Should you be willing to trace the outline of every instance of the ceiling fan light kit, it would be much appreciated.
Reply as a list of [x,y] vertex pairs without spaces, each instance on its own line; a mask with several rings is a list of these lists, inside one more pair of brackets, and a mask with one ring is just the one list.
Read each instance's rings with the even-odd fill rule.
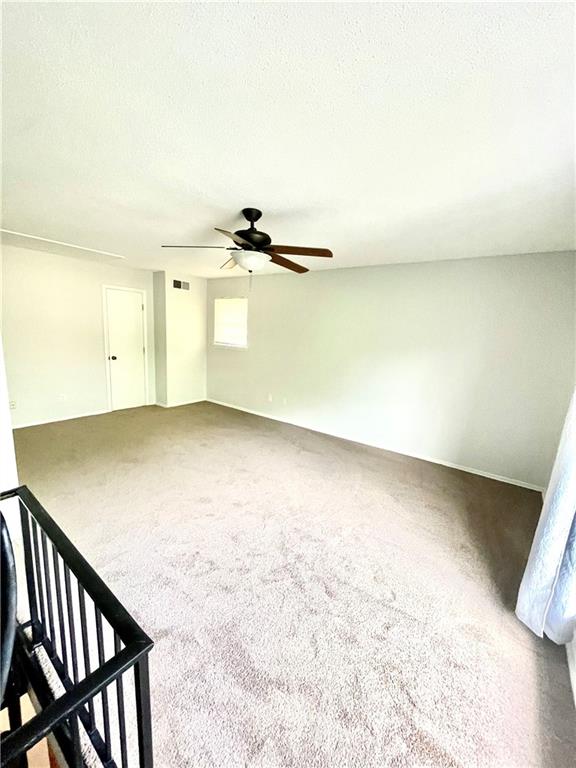
[[307,256],[332,258],[333,254],[329,249],[307,247],[274,245],[269,235],[256,229],[255,224],[262,216],[262,212],[255,208],[245,208],[241,210],[244,217],[250,224],[250,228],[233,232],[218,228],[214,229],[230,238],[237,247],[215,246],[177,245],[161,245],[167,248],[222,248],[232,252],[231,257],[222,265],[220,269],[230,269],[237,265],[251,273],[265,267],[270,262],[300,274],[309,271],[307,268],[283,257],[281,254],[289,254]]
[[271,259],[271,255],[263,252],[243,250],[234,251],[232,258],[237,265],[249,272],[259,271],[269,263]]

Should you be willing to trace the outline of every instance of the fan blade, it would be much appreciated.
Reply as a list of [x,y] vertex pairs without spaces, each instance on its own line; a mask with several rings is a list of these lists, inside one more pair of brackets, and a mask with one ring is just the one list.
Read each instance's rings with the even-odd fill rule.
[[220,269],[231,269],[236,266],[236,262],[234,258],[232,257],[225,262],[225,263],[220,266]]
[[304,273],[308,271],[308,268],[302,266],[290,260],[286,259],[279,255],[275,254],[271,254],[271,262],[277,265],[298,273]]
[[226,246],[215,246],[193,245],[161,245],[161,247],[166,248],[193,248],[214,249],[226,249]]
[[252,245],[246,240],[240,236],[235,233],[219,228],[215,228],[215,230],[221,233],[230,238],[237,244],[241,246],[248,246],[251,251]]
[[332,257],[333,255],[331,251],[324,248],[304,247],[277,245],[273,244],[264,249],[268,252],[285,254],[322,257]]

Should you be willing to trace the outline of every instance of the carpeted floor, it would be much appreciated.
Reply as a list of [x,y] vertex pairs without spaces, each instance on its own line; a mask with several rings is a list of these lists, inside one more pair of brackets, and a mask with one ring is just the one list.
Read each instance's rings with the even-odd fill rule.
[[576,722],[564,650],[532,636],[513,616],[513,604],[542,499],[537,493],[205,403],[166,410],[150,407],[18,430],[16,440],[21,482],[28,484],[156,642],[151,663],[156,768],[252,767],[337,768],[486,766],[491,768],[568,767],[576,763]]

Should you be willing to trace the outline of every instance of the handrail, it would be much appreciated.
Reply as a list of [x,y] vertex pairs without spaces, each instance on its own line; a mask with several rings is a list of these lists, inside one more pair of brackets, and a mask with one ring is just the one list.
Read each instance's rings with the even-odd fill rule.
[[25,751],[31,748],[49,734],[59,723],[100,692],[130,667],[151,649],[152,643],[145,645],[136,642],[126,647],[101,667],[93,672],[72,689],[52,703],[15,731],[2,740],[2,764],[8,764]]
[[102,613],[125,645],[135,642],[147,643],[149,647],[153,645],[152,641],[145,633],[70,540],[26,486],[22,486],[0,493],[0,502],[17,496],[24,505],[28,511],[40,525],[56,547],[70,569],[81,582],[85,590],[98,606]]
[[[18,624],[13,665],[14,673],[9,694],[13,707],[19,711],[20,681],[26,682],[35,690],[43,708],[24,725],[17,712],[14,720],[10,717],[11,731],[3,735],[1,741],[1,766],[7,766],[49,734],[53,734],[74,766],[82,766],[79,722],[83,725],[106,766],[115,766],[110,741],[110,715],[108,709],[108,686],[116,688],[122,766],[127,765],[126,734],[122,676],[133,667],[139,768],[153,768],[148,658],[153,642],[129,613],[27,487],[21,486],[0,493],[0,502],[13,498],[19,499],[30,621]],[[44,649],[63,685],[62,695],[54,694],[47,685],[37,654],[40,647]],[[93,601],[97,647],[96,667],[92,664],[87,626],[85,594]],[[102,621],[103,617],[114,634],[114,655],[106,660]],[[95,722],[94,700],[97,695],[101,700],[105,731],[101,735]],[[78,613],[72,598],[72,574],[77,582]],[[78,659],[82,658],[83,677],[80,674]],[[51,546],[52,560],[47,555]],[[56,639],[61,647],[57,652]],[[81,622],[76,630],[75,621]]]

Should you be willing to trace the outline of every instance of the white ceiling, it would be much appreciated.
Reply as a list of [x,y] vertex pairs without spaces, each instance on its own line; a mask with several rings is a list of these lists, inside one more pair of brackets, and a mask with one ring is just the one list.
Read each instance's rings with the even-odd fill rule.
[[277,243],[331,247],[334,260],[302,258],[307,267],[322,268],[574,249],[574,158],[573,5],[569,3],[442,4],[232,3],[4,3],[4,228],[126,256],[129,264],[215,277],[227,253],[213,250],[165,251],[161,243],[228,244],[212,227],[241,228],[240,208],[253,205],[265,210],[260,226]]

